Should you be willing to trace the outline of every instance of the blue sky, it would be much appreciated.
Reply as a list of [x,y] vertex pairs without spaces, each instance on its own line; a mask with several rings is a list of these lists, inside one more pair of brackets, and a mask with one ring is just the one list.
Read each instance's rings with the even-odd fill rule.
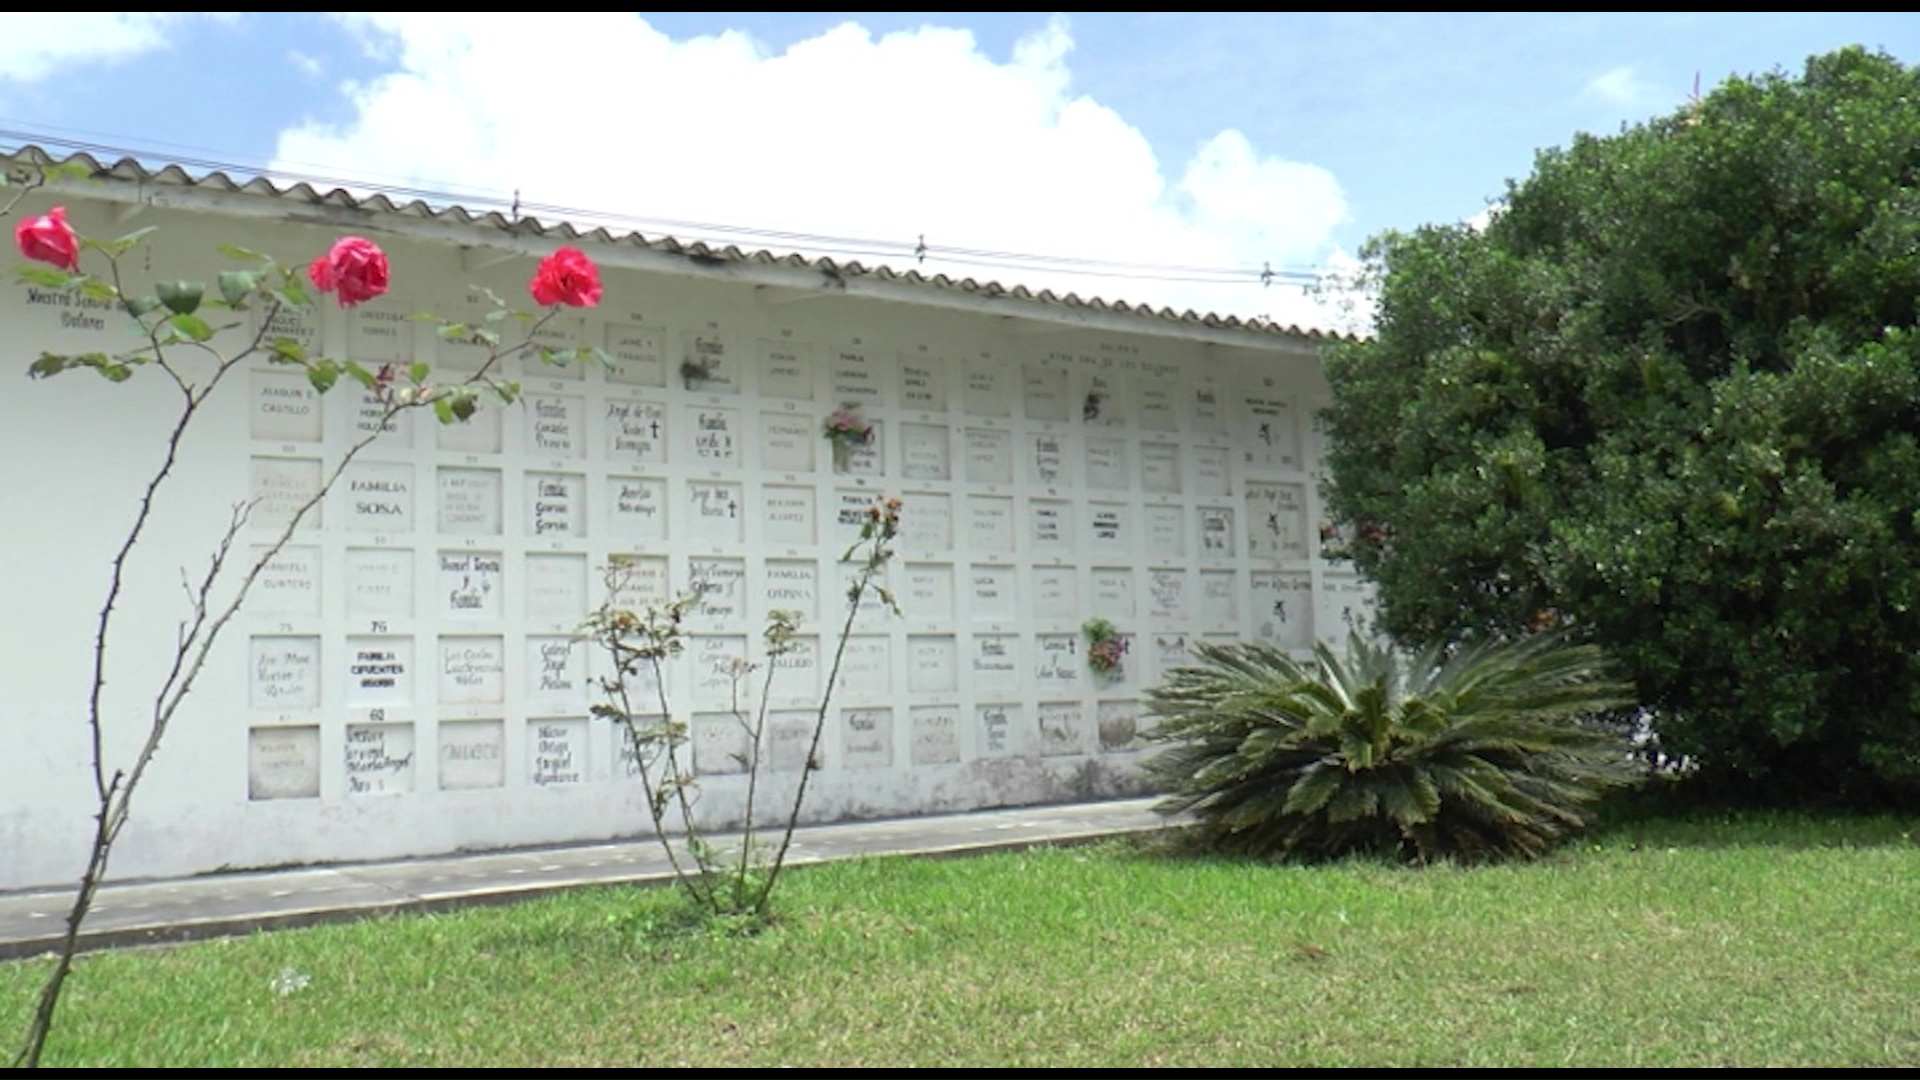
[[155,15],[44,12],[0,16],[0,129],[135,148],[149,161],[189,157],[351,182],[455,193],[470,204],[520,195],[531,206],[613,214],[646,230],[905,264],[924,235],[929,269],[1118,298],[1312,323],[1330,317],[1284,283],[1262,287],[1257,270],[1308,272],[1341,267],[1377,231],[1469,218],[1529,169],[1535,150],[1667,112],[1684,102],[1695,83],[1801,65],[1809,54],[1857,43],[1920,61],[1920,17],[1908,14],[1369,14],[716,13],[503,16]]

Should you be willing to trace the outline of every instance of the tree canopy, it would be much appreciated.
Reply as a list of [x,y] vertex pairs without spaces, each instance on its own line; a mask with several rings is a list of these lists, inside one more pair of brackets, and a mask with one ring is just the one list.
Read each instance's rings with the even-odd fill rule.
[[1381,285],[1377,335],[1330,352],[1330,510],[1353,534],[1352,558],[1380,584],[1385,630],[1416,644],[1564,627],[1606,648],[1653,710],[1663,750],[1696,761],[1700,778],[1739,796],[1882,802],[1920,793],[1920,197],[1920,75],[1885,55],[1850,49],[1810,59],[1803,72],[1732,80],[1673,114],[1607,137],[1577,136],[1569,148],[1545,151],[1484,228],[1435,227],[1377,238],[1367,252]]

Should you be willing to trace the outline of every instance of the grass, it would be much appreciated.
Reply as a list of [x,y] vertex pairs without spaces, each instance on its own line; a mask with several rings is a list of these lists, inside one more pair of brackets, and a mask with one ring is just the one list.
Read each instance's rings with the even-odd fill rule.
[[[1412,870],[1361,860],[1311,868],[1183,858],[1123,844],[946,860],[878,859],[795,871],[776,900],[785,921],[754,938],[687,929],[669,890],[595,890],[508,907],[409,917],[83,959],[48,1058],[68,1065],[477,1066],[1864,1066],[1920,1065],[1920,934],[1913,895],[1920,882],[1920,822],[1772,816],[1626,824],[1535,865]],[[44,961],[0,965],[0,1032],[21,1032]]]

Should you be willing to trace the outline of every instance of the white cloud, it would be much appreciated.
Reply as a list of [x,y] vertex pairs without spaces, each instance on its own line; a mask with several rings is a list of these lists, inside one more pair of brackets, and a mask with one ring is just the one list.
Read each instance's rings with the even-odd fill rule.
[[[605,13],[567,16],[381,15],[345,17],[396,70],[345,89],[358,113],[345,127],[303,126],[282,133],[275,169],[497,196],[646,217],[912,243],[923,234],[930,246],[1192,267],[1301,267],[1326,257],[1330,233],[1348,214],[1339,185],[1323,168],[1262,154],[1239,132],[1222,130],[1175,170],[1161,163],[1143,135],[1114,111],[1071,90],[1071,35],[1063,19],[1022,40],[1004,64],[986,57],[968,31],[930,27],[879,37],[848,23],[774,54],[738,32],[674,41],[631,14]],[[923,269],[1115,298],[1311,322],[1318,310],[1294,290],[1086,275],[929,259]],[[531,38],[568,44],[565,52],[528,50]],[[803,244],[758,238],[747,245],[806,249]]]
[[289,63],[309,78],[318,78],[324,72],[324,65],[320,59],[298,49],[289,49],[286,55]]
[[165,46],[169,27],[194,13],[152,12],[32,12],[0,13],[0,79],[28,81],[42,79],[69,64],[115,60]]
[[1632,66],[1617,66],[1588,81],[1582,91],[1583,98],[1602,100],[1610,104],[1635,109],[1652,107],[1659,99],[1659,90],[1639,77]]

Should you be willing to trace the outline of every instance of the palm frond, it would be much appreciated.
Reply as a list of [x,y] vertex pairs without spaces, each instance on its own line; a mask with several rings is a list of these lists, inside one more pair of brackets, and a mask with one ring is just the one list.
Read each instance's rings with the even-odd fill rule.
[[1202,643],[1193,662],[1148,693],[1148,711],[1157,721],[1146,736],[1166,747],[1149,765],[1169,792],[1161,808],[1198,813],[1217,845],[1255,853],[1321,857],[1361,850],[1387,850],[1418,860],[1535,857],[1587,821],[1587,810],[1604,790],[1634,781],[1633,754],[1623,732],[1590,723],[1587,718],[1632,704],[1628,686],[1612,677],[1599,650],[1546,635],[1511,642],[1488,642],[1406,656],[1387,645],[1353,636],[1343,655],[1319,644],[1309,664],[1267,645]]

